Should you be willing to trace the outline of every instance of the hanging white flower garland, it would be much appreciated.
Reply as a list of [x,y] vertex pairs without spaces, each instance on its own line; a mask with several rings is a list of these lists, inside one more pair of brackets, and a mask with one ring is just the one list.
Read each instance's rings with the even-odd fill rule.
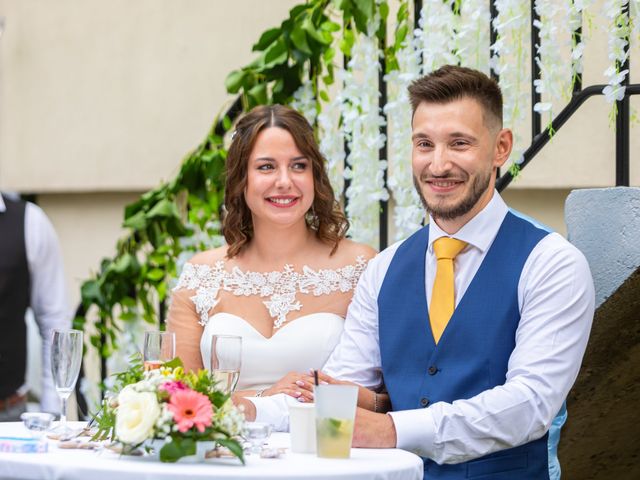
[[[499,81],[503,94],[504,102],[503,109],[505,127],[512,128],[523,123],[529,110],[529,92],[528,87],[530,80],[530,71],[526,63],[528,59],[528,38],[530,18],[529,13],[529,3],[518,0],[496,0],[496,6],[498,14],[493,22],[498,34],[498,39],[492,46],[493,55],[492,60],[492,68],[499,76]],[[522,155],[523,147],[519,134],[514,128],[514,146],[511,156],[512,164],[519,165],[523,160]]]
[[[320,151],[327,161],[326,168],[329,179],[336,196],[340,195],[344,188],[343,166],[345,158],[344,143],[344,135],[340,125],[340,106],[341,100],[337,96],[327,103],[318,105],[311,82],[305,82],[294,94],[294,100],[289,105],[304,115],[311,125],[317,122],[319,145]],[[339,80],[343,72],[338,70],[337,75]]]
[[378,78],[381,54],[375,34],[379,21],[379,16],[368,27],[368,35],[356,34],[347,70],[343,74],[343,90],[340,95],[343,124],[343,128],[349,151],[346,161],[347,165],[344,172],[345,178],[351,181],[345,193],[347,200],[346,213],[351,225],[350,235],[354,240],[378,247],[379,235],[379,202],[388,200],[389,196],[384,184],[384,173],[387,164],[386,160],[379,159],[379,151],[384,145],[387,138],[379,132],[386,119],[380,114]]
[[407,44],[396,53],[399,69],[391,72],[385,76],[388,101],[384,108],[388,124],[388,143],[390,176],[387,183],[395,201],[394,210],[395,240],[404,239],[421,227],[425,214],[412,181],[413,176],[411,164],[412,146],[411,137],[412,133],[411,120],[412,112],[407,89],[412,81],[420,76],[419,57],[414,45],[414,38],[410,35],[406,39]]
[[457,37],[458,53],[460,60],[460,65],[479,70],[486,74],[490,74],[490,15],[489,2],[485,0],[466,0],[461,2],[461,8],[459,18],[459,29]]
[[454,13],[453,5],[456,0],[444,0],[440,1],[427,1],[423,3],[420,14],[419,27],[415,32],[418,42],[417,47],[422,53],[422,73],[426,74],[446,64],[459,64],[459,58],[453,53],[457,50],[458,40],[456,30],[459,16]]
[[[345,143],[345,139],[343,130],[340,125],[341,98],[337,95],[328,103],[323,106],[317,118],[318,125],[319,145],[321,152],[327,160],[326,168],[330,182],[337,197],[344,191],[344,183],[343,168],[346,155],[344,147]],[[342,74],[340,70],[336,74],[338,80],[342,79]]]
[[[498,16],[493,21],[499,37],[489,50],[489,7],[485,0],[423,2],[418,30],[396,54],[400,70],[387,74],[388,102],[384,109],[389,125],[389,158],[393,171],[387,182],[394,199],[395,239],[404,238],[421,225],[423,212],[411,181],[410,109],[406,89],[412,80],[445,64],[460,64],[488,72],[490,66],[499,76],[504,98],[504,124],[512,128],[525,122],[530,103],[530,71],[528,67],[530,19],[528,3],[517,0],[496,0]],[[321,150],[327,159],[330,179],[337,193],[344,189],[344,178],[351,180],[347,193],[347,215],[352,225],[351,234],[356,240],[375,245],[378,237],[379,201],[389,199],[382,179],[387,162],[379,159],[379,150],[385,141],[379,130],[385,122],[378,108],[378,83],[379,63],[371,60],[382,57],[371,23],[369,35],[357,35],[347,70],[336,70],[336,79],[343,84],[343,90],[318,109],[310,83],[303,85],[294,96],[293,107],[299,110],[312,122],[317,122]],[[534,6],[539,16],[540,43],[535,50],[541,76],[533,84],[544,97],[533,109],[540,114],[548,112],[551,120],[552,105],[566,97],[577,74],[582,73],[584,41],[573,37],[573,32],[582,25],[582,17],[594,0],[576,0],[559,3],[552,0],[535,0]],[[606,71],[610,83],[604,92],[611,103],[624,94],[623,80],[628,72],[614,67],[625,62],[630,34],[640,31],[640,22],[629,22],[629,15],[620,15],[621,8],[628,3],[632,19],[640,9],[640,0],[606,0],[605,11],[610,23],[609,54],[611,65]],[[521,164],[523,147],[518,135],[511,159],[514,164]],[[558,48],[559,35],[566,35],[560,46],[570,48],[571,62],[566,61],[567,49]],[[345,139],[349,150],[345,169]],[[454,5],[461,10],[457,15]]]
[[[533,106],[534,111],[542,116],[546,112],[549,125],[553,119],[553,104],[567,99],[572,85],[572,63],[565,60],[562,47],[571,47],[571,32],[565,28],[570,22],[570,12],[567,3],[559,3],[553,0],[535,0],[534,8],[538,17],[533,26],[539,29],[539,45],[534,46],[536,54],[535,60],[540,70],[540,78],[534,79],[535,91],[541,95],[541,100]],[[557,25],[564,27],[559,29]]]
[[316,121],[318,108],[317,101],[313,89],[313,85],[311,81],[306,81],[297,89],[293,96],[294,98],[289,105],[303,115],[311,125],[314,125]]
[[622,14],[622,8],[628,5],[628,0],[607,0],[603,7],[604,13],[609,22],[608,29],[608,54],[609,66],[604,73],[608,80],[608,84],[603,91],[606,99],[612,106],[610,114],[610,120],[614,120],[617,109],[615,102],[623,99],[625,94],[625,87],[623,83],[629,71],[628,69],[621,70],[622,66],[628,58],[628,52],[629,40],[631,33],[631,28],[628,13]]
[[[592,4],[594,0],[584,0],[580,1],[576,0],[569,3],[568,25],[572,35],[571,57],[572,87],[575,81],[583,72],[583,61],[586,33],[584,26],[584,18],[588,13],[588,9]],[[582,32],[579,39],[573,34],[578,28],[582,28]]]

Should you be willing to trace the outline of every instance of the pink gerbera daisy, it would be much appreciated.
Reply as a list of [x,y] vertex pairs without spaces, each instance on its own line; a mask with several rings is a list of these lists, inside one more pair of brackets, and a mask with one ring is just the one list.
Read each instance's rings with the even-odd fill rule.
[[171,396],[168,405],[169,410],[172,412],[179,431],[183,433],[195,426],[199,432],[203,432],[206,427],[211,425],[213,412],[211,403],[207,396],[198,392],[188,389],[175,391]]

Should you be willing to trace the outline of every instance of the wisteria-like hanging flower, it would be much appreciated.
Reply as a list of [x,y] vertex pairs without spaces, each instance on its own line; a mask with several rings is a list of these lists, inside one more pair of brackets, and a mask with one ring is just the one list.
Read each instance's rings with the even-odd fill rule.
[[419,198],[412,181],[411,154],[412,143],[411,138],[412,131],[411,122],[411,107],[408,95],[408,88],[412,81],[419,77],[420,72],[419,59],[420,54],[416,48],[416,37],[408,36],[406,43],[396,54],[399,70],[391,72],[384,77],[387,84],[388,101],[384,108],[388,123],[390,135],[388,141],[390,175],[388,179],[388,185],[395,202],[394,212],[395,240],[404,239],[421,227],[424,214]]
[[[563,55],[563,50],[572,47],[572,32],[565,28],[570,22],[570,12],[567,3],[559,3],[552,0],[535,0],[534,7],[538,19],[533,26],[539,30],[539,44],[534,46],[536,50],[535,60],[540,72],[540,78],[534,79],[534,87],[541,96],[542,100],[533,106],[534,111],[539,114],[548,113],[548,122],[553,121],[553,104],[567,99],[572,85],[572,63],[566,61]],[[563,28],[558,28],[559,24]]]
[[608,35],[608,58],[610,63],[604,74],[607,78],[608,85],[604,88],[603,93],[607,101],[613,105],[610,116],[612,121],[617,108],[614,102],[624,99],[625,90],[624,81],[628,73],[628,69],[621,70],[628,57],[628,50],[631,33],[631,27],[629,13],[623,11],[623,7],[628,6],[630,0],[607,0],[603,7],[605,15],[609,22]]
[[379,224],[379,202],[388,200],[389,196],[384,184],[384,171],[387,166],[387,161],[379,159],[379,150],[384,146],[386,139],[379,129],[386,123],[378,105],[379,97],[378,77],[380,66],[379,59],[382,53],[378,46],[375,32],[380,20],[378,14],[368,26],[368,35],[361,34],[357,36],[351,52],[352,56],[343,75],[344,89],[340,94],[344,133],[349,149],[349,154],[346,160],[348,166],[344,172],[345,178],[350,180],[350,184],[345,193],[348,200],[346,211],[351,226],[350,235],[357,241],[377,247]]
[[517,165],[522,162],[523,143],[516,127],[524,123],[526,114],[529,109],[529,94],[530,72],[527,67],[528,53],[528,41],[530,17],[529,12],[529,3],[518,0],[496,0],[497,17],[493,21],[498,34],[498,39],[491,47],[493,53],[492,62],[492,68],[499,77],[499,82],[503,93],[504,103],[504,125],[514,130],[514,147],[510,158],[513,164]]

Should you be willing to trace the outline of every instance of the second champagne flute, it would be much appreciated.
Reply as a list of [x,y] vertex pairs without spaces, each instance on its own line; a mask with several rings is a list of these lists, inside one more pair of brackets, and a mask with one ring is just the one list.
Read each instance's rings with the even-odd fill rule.
[[232,393],[236,387],[240,373],[242,353],[242,339],[240,336],[226,335],[212,335],[210,369],[213,378],[218,382],[218,386],[227,393]]
[[145,371],[151,370],[159,368],[164,363],[171,360],[175,357],[175,333],[163,331],[145,331],[143,355]]

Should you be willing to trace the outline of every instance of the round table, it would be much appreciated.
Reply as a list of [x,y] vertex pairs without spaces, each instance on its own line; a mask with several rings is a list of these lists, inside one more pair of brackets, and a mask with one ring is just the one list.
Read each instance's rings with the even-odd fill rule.
[[[222,479],[293,478],[314,479],[410,480],[423,478],[423,463],[419,457],[411,453],[397,449],[352,449],[350,459],[329,459],[319,458],[314,454],[299,454],[290,452],[289,434],[276,432],[269,438],[269,446],[287,448],[287,452],[279,458],[268,459],[248,454],[245,467],[236,459],[208,459],[202,463],[186,463],[166,464],[149,457],[131,457],[121,456],[106,449],[98,451],[71,449],[58,449],[56,441],[49,441],[48,453],[12,453],[0,452],[0,478],[29,479],[63,478],[67,480],[144,480],[208,478]],[[26,430],[21,423],[0,423],[0,437],[26,436]]]

